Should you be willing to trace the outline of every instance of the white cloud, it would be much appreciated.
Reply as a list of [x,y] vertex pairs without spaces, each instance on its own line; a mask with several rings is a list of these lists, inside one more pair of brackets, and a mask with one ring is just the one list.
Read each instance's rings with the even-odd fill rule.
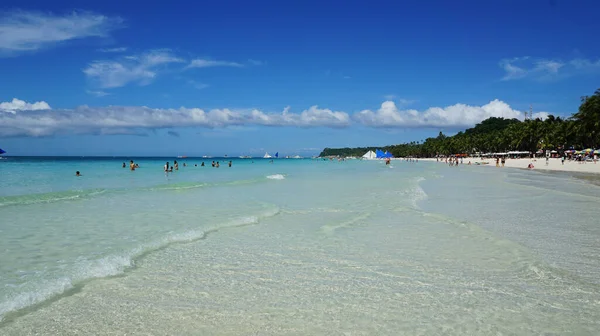
[[12,98],[14,99],[10,102],[4,102],[0,103],[0,111],[6,111],[10,112],[21,111],[27,111],[48,110],[52,108],[45,101],[41,101],[33,103],[28,103],[22,100],[16,98]]
[[193,59],[187,67],[188,68],[196,68],[219,67],[243,67],[244,65],[240,63],[227,61],[223,61],[204,59]]
[[600,70],[600,60],[595,61],[579,58],[564,62],[559,60],[539,59],[533,59],[530,57],[519,57],[511,59],[505,59],[500,61],[500,66],[505,72],[505,76],[501,79],[505,81],[529,78],[536,80],[548,80],[557,79],[579,74],[586,74]]
[[248,63],[251,65],[258,66],[264,65],[264,62],[258,60],[248,59]]
[[392,94],[389,94],[384,96],[384,98],[388,101],[393,101],[397,104],[405,106],[408,105],[415,103],[417,101],[408,99],[400,98],[396,95]]
[[189,80],[188,83],[193,87],[199,90],[201,90],[209,87],[209,85],[204,83],[197,82],[193,80]]
[[[517,110],[513,109],[506,103],[496,99],[485,105],[481,106],[471,106],[463,104],[457,104],[443,108],[439,107],[432,107],[422,112],[412,109],[400,110],[393,101],[385,101],[377,111],[365,110],[357,113],[353,116],[356,121],[366,126],[375,127],[470,127],[481,121],[491,117],[498,117],[524,119],[524,114]],[[536,115],[542,118],[547,117],[548,113],[541,112]]]
[[102,88],[112,88],[121,87],[131,83],[135,83],[141,85],[146,85],[152,82],[156,77],[161,67],[173,63],[183,63],[184,60],[175,56],[168,50],[153,50],[142,54],[124,57],[119,60],[101,61],[95,61],[89,64],[87,68],[83,70],[84,74]]
[[586,59],[579,58],[575,59],[574,59],[569,62],[572,66],[579,70],[600,70],[600,59],[594,62],[590,60]]
[[[12,102],[0,103],[0,136],[48,136],[58,134],[127,134],[144,135],[148,130],[169,129],[179,127],[197,127],[215,129],[255,126],[290,127],[320,127],[341,128],[349,126],[354,122],[370,127],[469,127],[489,117],[498,117],[523,119],[524,114],[498,99],[482,106],[473,106],[458,104],[443,108],[433,107],[421,112],[413,109],[400,110],[393,101],[385,101],[377,111],[365,110],[355,113],[352,117],[347,113],[313,106],[299,113],[292,113],[288,106],[280,113],[268,113],[255,109],[251,110],[221,109],[205,110],[198,108],[159,109],[142,106],[119,106],[97,107],[80,106],[74,109],[51,109],[47,102],[28,103],[14,98]],[[549,113],[539,112],[533,116],[545,119]]]
[[86,94],[87,93],[94,96],[99,97],[103,97],[109,95],[110,95],[110,93],[103,91],[96,91],[86,90]]
[[110,17],[89,12],[74,12],[68,15],[61,16],[48,13],[19,11],[14,11],[0,17],[0,55],[12,55],[24,52],[31,52],[63,42],[90,37],[106,37],[113,30],[122,26],[122,20],[117,17]]
[[313,106],[299,114],[294,113],[290,113],[290,107],[286,107],[281,114],[267,114],[255,109],[251,113],[251,118],[254,124],[270,126],[288,126],[311,127],[325,126],[328,127],[345,127],[350,125],[350,118],[347,112],[334,111],[327,109],[321,109],[316,106]]
[[119,53],[124,52],[128,50],[128,48],[124,47],[118,47],[114,48],[106,48],[98,49],[98,51],[106,53]]
[[[9,113],[0,111],[0,136],[45,136],[68,133],[81,134],[139,134],[139,130],[151,130],[164,128],[183,127],[221,128],[232,126],[260,125],[279,126],[314,127],[318,126],[331,127],[344,127],[350,124],[349,114],[319,108],[315,106],[298,114],[289,112],[289,108],[284,109],[283,113],[267,113],[257,110],[243,110],[215,109],[206,111],[198,108],[157,109],[141,106],[134,107],[120,106],[96,107],[81,106],[74,109],[39,110],[43,106],[34,104],[24,105],[18,102],[17,106],[37,106],[36,110],[15,109],[12,102],[1,105],[12,108]],[[42,102],[36,104],[47,104]]]

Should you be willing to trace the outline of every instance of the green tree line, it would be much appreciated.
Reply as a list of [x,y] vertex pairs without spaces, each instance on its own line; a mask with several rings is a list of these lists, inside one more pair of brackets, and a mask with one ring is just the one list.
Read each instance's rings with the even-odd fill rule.
[[581,97],[581,103],[578,112],[567,118],[556,117],[551,115],[544,119],[528,119],[524,120],[499,118],[494,117],[484,120],[473,127],[460,132],[452,136],[447,136],[440,132],[437,137],[430,137],[425,140],[381,147],[337,148],[325,148],[319,156],[361,156],[369,150],[381,149],[390,152],[396,157],[414,156],[419,157],[431,157],[437,155],[443,155],[514,151],[533,151],[550,149],[559,150],[573,148],[580,149],[589,148],[598,149],[600,145],[600,88],[593,95]]

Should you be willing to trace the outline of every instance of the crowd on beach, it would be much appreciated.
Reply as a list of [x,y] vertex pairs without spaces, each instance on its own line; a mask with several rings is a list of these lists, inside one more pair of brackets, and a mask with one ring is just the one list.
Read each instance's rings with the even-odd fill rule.
[[[560,154],[555,151],[544,153],[531,153],[525,152],[520,155],[512,155],[505,153],[501,153],[473,156],[461,154],[445,156],[439,156],[426,160],[440,162],[450,166],[467,165],[492,165],[495,163],[495,167],[505,167],[531,169],[581,172],[586,173],[600,173],[600,165],[595,165],[598,161],[600,151],[582,151],[578,152],[572,151],[566,151]],[[591,166],[585,163],[593,163]]]

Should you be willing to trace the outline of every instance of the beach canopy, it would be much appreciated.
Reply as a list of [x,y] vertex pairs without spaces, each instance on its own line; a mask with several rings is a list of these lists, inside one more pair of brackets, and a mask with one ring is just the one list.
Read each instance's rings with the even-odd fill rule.
[[371,150],[370,150],[362,156],[362,158],[369,159],[375,159],[377,157],[376,153]]
[[393,157],[392,154],[386,151],[384,152],[378,149],[376,151],[376,157],[379,158],[391,158]]
[[7,152],[5,151],[0,148],[0,154],[4,154]]

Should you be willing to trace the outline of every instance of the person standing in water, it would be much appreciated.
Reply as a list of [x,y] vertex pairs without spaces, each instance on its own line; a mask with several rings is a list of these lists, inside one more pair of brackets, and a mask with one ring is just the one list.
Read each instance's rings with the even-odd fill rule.
[[177,170],[178,170],[178,166],[179,168],[178,163],[175,159],[174,164],[174,169]]
[[232,161],[229,161],[228,166],[231,167],[232,167]]
[[164,164],[164,170],[165,172],[169,172],[169,162],[166,162],[165,166]]
[[135,170],[135,165],[133,160],[130,160],[130,170],[133,171]]

